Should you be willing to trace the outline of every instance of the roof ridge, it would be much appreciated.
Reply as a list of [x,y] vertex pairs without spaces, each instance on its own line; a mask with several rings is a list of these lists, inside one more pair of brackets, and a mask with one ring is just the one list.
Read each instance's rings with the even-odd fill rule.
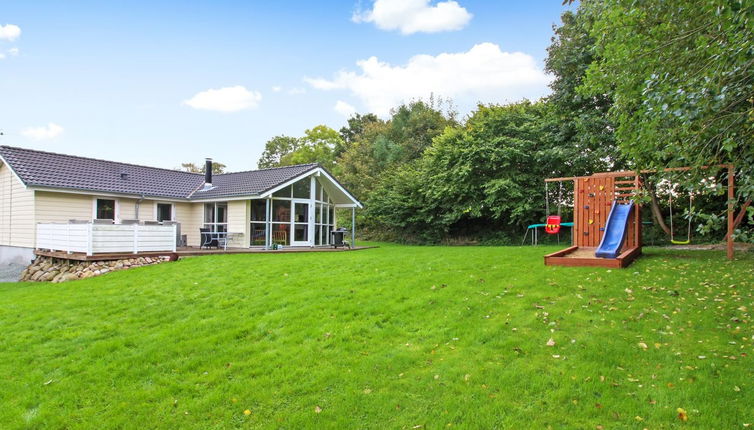
[[154,169],[173,172],[181,173],[190,175],[203,176],[203,173],[197,173],[174,169],[165,168],[132,163],[126,163],[118,161],[109,160],[98,158],[81,156],[41,150],[5,145],[0,145],[0,148],[6,148],[16,150],[28,151],[33,152],[53,155],[62,156],[80,159],[104,162],[136,167]]
[[291,168],[296,167],[321,165],[317,161],[312,163],[305,163],[285,166],[269,167],[270,168],[256,169],[245,170],[243,171],[229,172],[214,174],[215,176],[219,176],[232,174],[236,174],[254,172],[266,171],[271,170]]

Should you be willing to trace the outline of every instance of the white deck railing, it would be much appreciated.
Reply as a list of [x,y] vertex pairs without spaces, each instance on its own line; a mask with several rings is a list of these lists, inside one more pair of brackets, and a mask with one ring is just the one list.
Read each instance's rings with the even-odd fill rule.
[[76,223],[38,223],[36,231],[36,248],[56,251],[79,252],[91,255],[98,253],[136,253],[145,252],[176,251],[176,241],[177,225],[108,224]]

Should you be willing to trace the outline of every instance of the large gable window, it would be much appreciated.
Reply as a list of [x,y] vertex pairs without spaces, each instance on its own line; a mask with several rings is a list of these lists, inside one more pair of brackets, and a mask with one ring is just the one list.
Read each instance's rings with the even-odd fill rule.
[[104,219],[115,220],[115,213],[116,201],[113,199],[96,199],[96,209],[95,211],[96,219]]

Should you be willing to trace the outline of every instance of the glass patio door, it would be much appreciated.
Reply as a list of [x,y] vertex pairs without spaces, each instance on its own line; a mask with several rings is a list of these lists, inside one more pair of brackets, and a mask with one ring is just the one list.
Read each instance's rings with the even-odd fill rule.
[[310,200],[293,200],[292,229],[291,246],[310,246],[309,237],[309,212]]

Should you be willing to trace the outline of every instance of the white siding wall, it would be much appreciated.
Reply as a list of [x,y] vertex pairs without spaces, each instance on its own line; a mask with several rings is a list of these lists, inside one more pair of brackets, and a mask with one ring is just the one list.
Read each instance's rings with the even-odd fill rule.
[[242,236],[229,243],[229,246],[238,247],[249,247],[249,240],[248,231],[249,227],[248,200],[242,200],[238,201],[228,201],[228,233],[242,233]]
[[1,165],[0,170],[0,245],[33,248],[34,244],[34,191],[26,189],[6,165]]
[[35,221],[45,223],[51,222],[60,223],[65,223],[72,219],[79,220],[91,220],[93,212],[93,197],[89,195],[40,191],[35,192]]
[[176,221],[181,223],[181,233],[187,236],[188,245],[197,247],[200,246],[200,240],[199,229],[203,223],[203,203],[175,203]]

